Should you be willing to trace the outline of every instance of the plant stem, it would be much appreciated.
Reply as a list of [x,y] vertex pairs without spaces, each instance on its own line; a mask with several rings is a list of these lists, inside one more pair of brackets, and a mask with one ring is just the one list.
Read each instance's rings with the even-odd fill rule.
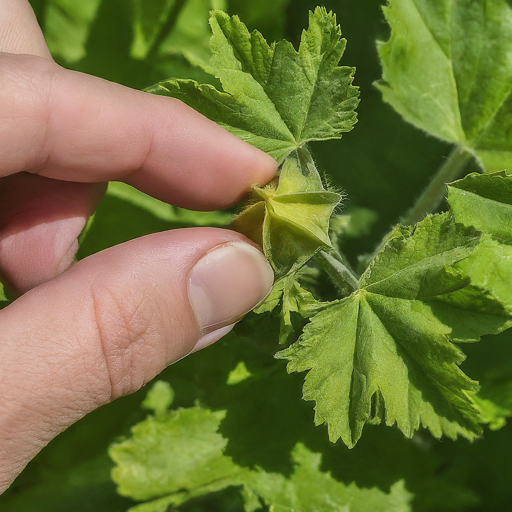
[[456,146],[453,150],[448,158],[438,171],[430,183],[419,198],[416,203],[401,220],[401,223],[405,225],[412,225],[422,220],[427,214],[435,212],[438,209],[445,197],[446,191],[445,185],[461,177],[467,165],[473,157],[472,152],[463,146]]
[[358,286],[358,279],[348,267],[331,253],[327,251],[322,250],[315,255],[315,260],[320,267],[326,272],[339,292],[344,296],[350,295]]
[[159,47],[162,43],[167,37],[174,27],[181,12],[187,0],[176,0],[170,11],[168,16],[160,31],[158,35],[153,42],[149,50],[147,55],[147,59],[151,61],[156,57]]

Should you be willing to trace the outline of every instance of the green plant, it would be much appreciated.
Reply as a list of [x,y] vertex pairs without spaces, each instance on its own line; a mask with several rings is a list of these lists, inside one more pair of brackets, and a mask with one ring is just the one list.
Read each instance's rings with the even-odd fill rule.
[[[161,81],[149,91],[179,98],[274,157],[281,164],[279,177],[266,187],[254,188],[250,200],[230,225],[262,245],[277,274],[273,293],[224,340],[209,350],[208,357],[194,356],[174,366],[150,391],[142,405],[153,412],[134,427],[129,437],[110,446],[119,493],[143,503],[130,507],[134,512],[174,510],[272,510],[279,511],[384,510],[501,510],[511,497],[506,484],[512,465],[500,452],[511,442],[508,430],[484,433],[484,441],[440,443],[434,438],[480,438],[485,425],[498,430],[512,413],[511,374],[506,364],[512,303],[512,229],[511,225],[512,179],[503,170],[510,166],[512,66],[508,58],[512,29],[512,9],[506,0],[391,0],[384,11],[392,32],[387,43],[378,44],[384,79],[376,84],[385,99],[406,121],[456,146],[414,205],[380,242],[374,234],[366,247],[360,239],[372,229],[376,215],[364,209],[343,210],[350,199],[350,159],[339,156],[349,136],[334,151],[343,171],[332,178],[322,179],[309,148],[321,163],[323,143],[353,129],[359,92],[352,85],[354,69],[337,65],[346,47],[334,15],[321,7],[312,12],[298,51],[285,41],[270,46],[258,32],[250,33],[239,19],[215,10],[210,17],[212,57],[209,61],[191,46],[182,66],[199,65],[195,80],[183,78]],[[165,206],[121,185],[113,185],[108,201],[147,212],[149,231],[176,225],[227,224],[227,214],[199,215]],[[136,1],[136,28],[132,54],[146,65],[153,58],[152,74],[159,68],[158,51],[179,54],[156,27],[179,26],[179,18],[168,16],[178,3],[169,2],[149,14]],[[102,224],[101,207],[82,243],[82,255],[114,242]],[[481,468],[492,468],[498,459],[505,469],[502,476],[492,473],[492,492]],[[390,138],[380,143],[386,155],[409,150]],[[89,483],[68,493],[92,487],[94,481],[83,466],[74,473]],[[406,195],[408,184],[396,178],[391,198]],[[364,161],[367,141],[354,140],[356,158]],[[384,118],[385,109],[367,89],[370,105]],[[458,345],[503,332],[474,346],[465,345],[468,362]],[[103,453],[90,461],[90,467],[109,468]],[[392,218],[391,207],[381,213],[383,229]],[[448,208],[439,214],[448,181]],[[362,172],[360,190],[373,192]],[[408,166],[418,164],[414,150],[408,152]],[[339,186],[349,189],[340,206]],[[116,510],[128,509],[128,502],[118,502]],[[389,123],[405,130],[397,117]]]

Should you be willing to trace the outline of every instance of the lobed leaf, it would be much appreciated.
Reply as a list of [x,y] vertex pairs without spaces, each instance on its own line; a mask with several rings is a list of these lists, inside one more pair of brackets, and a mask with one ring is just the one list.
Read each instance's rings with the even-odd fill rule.
[[210,21],[212,30],[211,47],[213,55],[206,70],[220,79],[223,91],[189,80],[171,80],[162,82],[147,90],[151,92],[178,98],[226,128],[236,135],[271,155],[280,163],[293,151],[310,141],[339,138],[343,132],[350,131],[356,121],[355,109],[358,103],[358,91],[352,84],[354,69],[337,66],[345,50],[345,40],[341,39],[341,31],[332,12],[328,13],[325,8],[317,8],[310,16],[309,29],[303,32],[298,53],[287,40],[269,45],[258,31],[250,33],[237,16],[230,17],[222,11],[213,11]]
[[428,428],[435,437],[446,435],[454,439],[458,434],[471,439],[480,433],[481,412],[472,397],[479,387],[459,369],[465,355],[451,342],[477,340],[482,334],[504,330],[510,323],[508,310],[495,295],[470,283],[470,279],[454,267],[476,253],[480,238],[475,231],[455,224],[448,213],[427,218],[413,228],[398,227],[390,235],[360,280],[359,287],[350,297],[334,303],[314,317],[297,343],[275,356],[289,361],[288,372],[308,371],[303,391],[305,400],[316,400],[316,424],[327,423],[331,442],[341,438],[350,448],[358,441],[365,423],[385,421],[387,425],[395,425],[410,438],[420,426]]
[[272,311],[281,303],[280,318],[280,322],[279,343],[286,345],[295,340],[309,319],[310,318],[327,307],[329,303],[324,303],[317,301],[313,295],[307,290],[303,288],[297,279],[297,273],[284,278],[275,283],[271,293],[263,303],[258,306],[253,312],[260,314]]
[[465,274],[471,277],[472,282],[477,284],[482,288],[489,289],[506,304],[508,308],[512,307],[512,178],[503,172],[483,174],[470,174],[463,179],[448,185],[448,199],[456,221],[466,226],[472,226],[488,235],[483,240],[478,249],[467,261],[461,262],[458,266]]
[[116,464],[112,474],[120,493],[145,502],[131,508],[129,512],[166,512],[170,506],[178,506],[196,498],[234,486],[241,487],[245,503],[245,510],[259,510],[264,505],[275,511],[316,512],[346,511],[348,506],[353,511],[404,512],[410,510],[411,495],[405,488],[404,481],[396,481],[386,493],[376,487],[364,488],[352,483],[341,482],[322,469],[322,455],[312,451],[299,441],[290,447],[292,466],[290,475],[235,463],[233,459],[225,453],[228,440],[221,433],[220,424],[227,411],[213,411],[195,407],[173,411],[165,415],[151,416],[134,427],[131,437],[111,447],[110,454]]
[[512,48],[512,7],[507,0],[390,0],[384,11],[392,30],[389,41],[379,45],[379,54],[383,68],[383,80],[377,83],[385,101],[392,105],[407,121],[437,137],[473,149],[488,170],[499,170],[512,166],[512,139],[509,134],[512,127],[512,62],[510,55]]
[[[133,428],[133,437],[110,448],[110,456],[118,464],[112,474],[113,479],[119,484],[118,491],[121,495],[133,497],[138,500],[146,500],[196,487],[201,487],[223,478],[230,478],[237,469],[228,457],[223,457],[222,452],[227,442],[216,432],[224,415],[222,411],[214,412],[197,408],[180,409],[169,414],[150,417]],[[181,498],[178,494],[174,504],[178,505]]]
[[473,173],[460,180],[448,185],[448,201],[457,221],[467,226],[473,226],[477,229],[507,243],[512,244],[512,177],[503,172],[496,172],[483,175]]

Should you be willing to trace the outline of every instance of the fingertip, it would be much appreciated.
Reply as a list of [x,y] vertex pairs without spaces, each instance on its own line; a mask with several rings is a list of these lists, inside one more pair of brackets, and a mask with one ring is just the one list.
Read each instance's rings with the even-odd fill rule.
[[57,181],[26,173],[22,173],[4,178],[0,182],[0,274],[13,294],[19,295],[53,278],[63,272],[73,263],[78,246],[77,238],[103,195],[105,188],[105,184],[80,184]]
[[87,221],[84,217],[52,219],[46,219],[42,222],[28,215],[19,215],[7,229],[0,232],[0,267],[3,279],[13,294],[20,295],[55,277],[67,269],[73,262],[78,246],[77,237]]
[[253,184],[258,186],[262,186],[266,184],[272,180],[276,174],[278,170],[278,165],[276,160],[272,157],[266,153],[252,146],[249,146],[254,150],[254,162],[255,162],[259,177]]
[[271,181],[275,176],[278,170],[278,165],[275,159],[253,146],[237,138],[237,144],[240,143],[240,151],[236,158],[238,169],[237,171],[240,176],[245,178],[244,186],[240,188],[241,192],[237,196],[235,200],[229,207],[246,199],[253,186],[262,187]]

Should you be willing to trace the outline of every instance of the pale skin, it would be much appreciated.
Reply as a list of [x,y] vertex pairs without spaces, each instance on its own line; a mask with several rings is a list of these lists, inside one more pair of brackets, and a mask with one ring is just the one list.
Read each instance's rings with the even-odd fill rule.
[[123,181],[167,203],[191,209],[210,210],[227,207],[243,199],[251,185],[269,182],[278,168],[275,161],[174,99],[154,96],[83,74],[62,69],[53,62],[31,8],[26,0],[0,0],[0,274],[19,298],[0,313],[0,493],[6,489],[26,465],[53,437],[92,410],[118,397],[136,391],[168,365],[222,337],[238,319],[266,296],[272,284],[272,271],[260,252],[244,236],[225,229],[199,228],[159,233],[117,246],[73,264],[78,235],[103,196],[108,180]]

